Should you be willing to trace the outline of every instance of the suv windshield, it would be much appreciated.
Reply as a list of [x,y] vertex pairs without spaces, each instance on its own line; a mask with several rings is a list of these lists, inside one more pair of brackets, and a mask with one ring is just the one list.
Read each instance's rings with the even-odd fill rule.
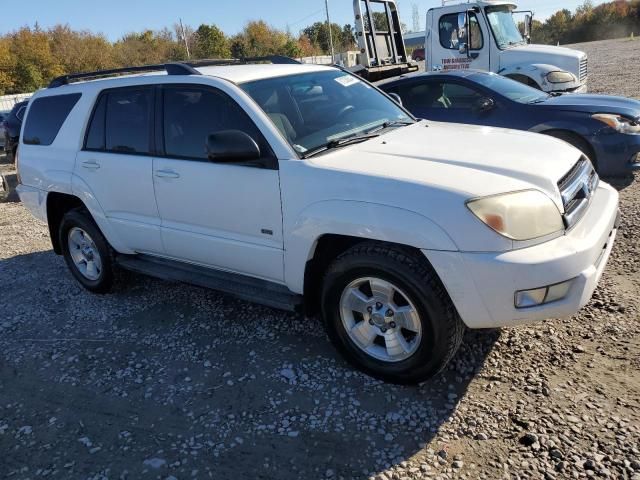
[[[359,136],[370,134],[387,127],[415,122],[404,110],[371,86],[351,75],[336,69],[254,81],[240,86],[253,98],[298,153],[302,156],[307,156],[316,151],[348,144],[347,139],[357,140]],[[370,137],[361,137],[363,141]]]
[[492,90],[500,94],[513,101],[524,104],[540,103],[548,99],[549,95],[541,91],[516,81],[497,74],[475,73],[469,79]]
[[497,6],[495,7],[487,7],[486,12],[490,26],[494,35],[499,48],[504,49],[513,46],[526,44],[514,20],[512,12],[513,7],[509,6]]

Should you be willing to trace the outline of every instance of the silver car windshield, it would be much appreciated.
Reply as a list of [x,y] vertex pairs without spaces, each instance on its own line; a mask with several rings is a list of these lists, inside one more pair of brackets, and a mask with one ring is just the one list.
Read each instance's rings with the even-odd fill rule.
[[392,124],[396,127],[415,122],[402,108],[379,91],[356,77],[337,69],[326,70],[255,81],[240,85],[258,104],[301,157],[324,147],[335,146],[341,141],[376,132]]
[[526,43],[514,20],[512,12],[513,7],[509,6],[497,6],[495,7],[487,7],[486,12],[489,23],[499,48],[504,49],[513,46],[522,45]]

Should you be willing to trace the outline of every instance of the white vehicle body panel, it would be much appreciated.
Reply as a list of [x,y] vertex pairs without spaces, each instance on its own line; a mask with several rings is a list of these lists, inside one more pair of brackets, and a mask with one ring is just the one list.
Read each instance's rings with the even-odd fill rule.
[[[50,148],[21,144],[19,193],[26,206],[39,218],[47,220],[46,197],[51,192],[74,194],[81,199],[114,249],[122,254],[148,253],[281,283],[295,293],[304,293],[305,269],[320,239],[327,234],[398,243],[422,250],[441,278],[466,325],[475,328],[508,325],[575,312],[591,296],[611,248],[602,254],[603,244],[613,244],[617,211],[617,193],[602,182],[585,217],[569,232],[526,242],[511,241],[488,228],[471,213],[465,202],[475,198],[529,189],[539,190],[553,200],[561,214],[564,208],[557,184],[581,158],[580,152],[562,141],[536,134],[486,127],[421,122],[389,132],[368,141],[305,159],[299,158],[267,116],[234,82],[322,70],[318,67],[256,65],[202,69],[205,76],[140,75],[112,80],[86,82],[38,92],[34,98],[77,92],[83,93]],[[106,154],[106,159],[82,150],[84,134],[96,98],[102,90],[119,86],[166,84],[189,83],[219,87],[245,110],[269,143],[279,162],[279,170],[273,170],[160,158]],[[526,311],[515,310],[513,297],[515,288],[528,289],[564,281],[575,278],[571,297],[562,305],[557,303]],[[101,169],[85,170],[82,162],[96,160]],[[158,172],[173,171],[178,178],[158,178]]]

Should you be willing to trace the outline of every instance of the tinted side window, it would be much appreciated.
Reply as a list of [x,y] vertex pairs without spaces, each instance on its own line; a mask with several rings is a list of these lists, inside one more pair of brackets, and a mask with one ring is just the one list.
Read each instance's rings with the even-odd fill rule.
[[[53,96],[36,99],[32,104],[25,128],[24,133],[24,144],[48,146],[52,144],[69,114],[82,95],[78,93],[74,94]],[[19,112],[15,114],[18,116]]]
[[401,97],[405,106],[411,111],[416,113],[429,108],[446,108],[442,102],[443,92],[443,87],[441,83],[433,82],[422,82],[418,83],[412,83],[401,85],[398,89],[398,93]]
[[478,91],[462,85],[454,83],[443,83],[443,96],[444,104],[448,106],[444,108],[457,109],[472,110],[478,101],[482,99],[483,95]]
[[151,133],[152,101],[153,97],[151,89],[123,89],[108,92],[106,102],[105,127],[105,150],[120,153],[137,153],[148,154],[151,150],[150,145]]
[[272,158],[273,154],[268,144],[253,122],[239,105],[224,93],[212,88],[204,88],[189,86],[165,86],[163,96],[164,118],[163,122],[164,142],[166,156],[191,159],[207,160],[206,142],[209,135],[216,132],[226,130],[239,130],[251,136],[256,142],[260,148],[263,158]]
[[89,126],[85,144],[85,149],[92,150],[105,150],[105,131],[106,109],[107,95],[102,95],[95,109]]

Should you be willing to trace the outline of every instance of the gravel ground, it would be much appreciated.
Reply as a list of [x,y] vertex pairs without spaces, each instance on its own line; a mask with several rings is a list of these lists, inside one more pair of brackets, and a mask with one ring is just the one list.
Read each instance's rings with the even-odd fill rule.
[[[549,321],[529,327],[467,333],[461,351],[446,372],[430,382],[414,388],[385,385],[350,369],[330,346],[318,322],[246,303],[210,291],[134,276],[114,294],[101,297],[88,294],[73,281],[62,260],[52,253],[46,227],[34,220],[20,204],[0,202],[0,478],[153,478],[278,479],[375,478],[381,480],[431,478],[607,478],[640,479],[640,327],[638,319],[640,284],[640,184],[628,180],[615,182],[622,194],[623,228],[601,285],[590,305],[572,319]],[[630,55],[629,44],[640,54],[640,41],[582,45],[591,54],[591,90],[640,95],[640,68],[635,68],[635,83],[622,75],[604,79],[613,47]],[[600,79],[620,83],[599,85]]]

